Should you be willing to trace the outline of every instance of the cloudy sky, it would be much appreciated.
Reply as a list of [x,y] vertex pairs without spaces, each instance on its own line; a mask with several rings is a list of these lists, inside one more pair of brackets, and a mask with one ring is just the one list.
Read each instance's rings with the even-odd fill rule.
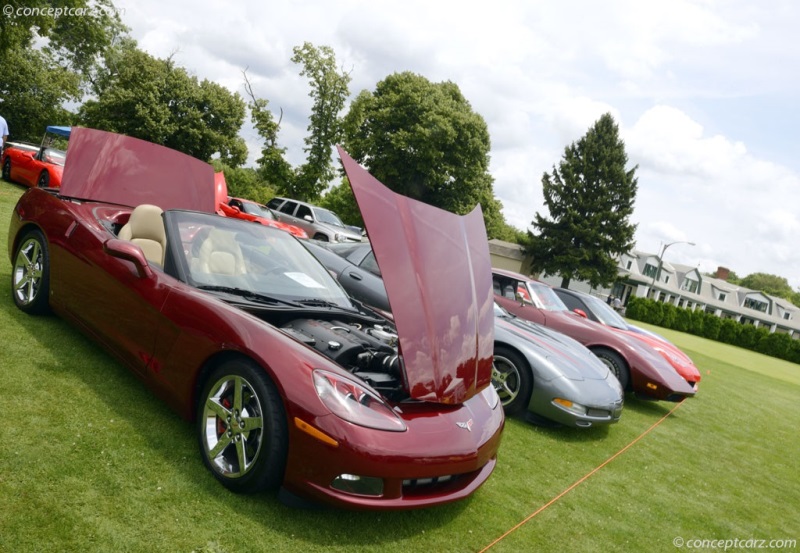
[[[785,276],[794,288],[800,287],[800,136],[800,40],[800,3],[793,0],[748,1],[740,0],[497,0],[493,2],[422,0],[306,0],[161,2],[153,0],[115,0],[140,47],[159,58],[170,55],[191,72],[244,94],[242,72],[245,67],[257,94],[285,112],[280,138],[291,162],[300,163],[311,103],[308,85],[291,59],[293,47],[306,41],[334,48],[339,64],[351,72],[352,97],[394,72],[413,71],[433,81],[455,81],[474,109],[487,120],[492,142],[491,169],[507,221],[524,229],[543,207],[541,176],[560,160],[565,146],[581,137],[604,112],[611,112],[620,127],[631,165],[638,164],[639,189],[633,221],[638,224],[637,249],[657,253],[663,244],[686,240],[697,245],[673,244],[665,260],[697,266],[704,272],[724,265],[742,276],[759,271]],[[260,147],[256,133],[250,128],[242,130],[254,160]]]

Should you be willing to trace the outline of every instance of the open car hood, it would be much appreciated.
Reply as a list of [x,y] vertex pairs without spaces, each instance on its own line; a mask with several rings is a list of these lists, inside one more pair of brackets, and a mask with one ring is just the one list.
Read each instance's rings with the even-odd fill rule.
[[87,200],[92,200],[134,207],[141,204],[154,204],[165,210],[174,208],[195,210],[212,213],[216,211],[214,170],[210,164],[163,146],[123,135],[92,129],[72,127],[69,142],[69,152],[64,169],[60,191],[61,196]]
[[480,205],[467,215],[459,216],[395,193],[386,187],[361,167],[340,146],[339,153],[365,223],[376,258],[381,270],[398,334],[410,395],[419,400],[451,404],[461,403],[488,385],[491,379],[494,335],[494,319],[491,268],[487,237]]

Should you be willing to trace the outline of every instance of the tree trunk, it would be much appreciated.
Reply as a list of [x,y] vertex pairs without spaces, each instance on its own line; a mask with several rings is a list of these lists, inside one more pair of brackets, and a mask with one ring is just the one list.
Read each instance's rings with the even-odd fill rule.
[[562,277],[562,281],[560,287],[568,290],[571,279],[568,277]]

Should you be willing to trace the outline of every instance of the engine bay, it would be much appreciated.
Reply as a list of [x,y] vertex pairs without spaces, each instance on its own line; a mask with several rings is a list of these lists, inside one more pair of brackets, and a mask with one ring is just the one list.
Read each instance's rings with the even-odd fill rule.
[[280,327],[283,332],[326,356],[364,381],[386,398],[396,402],[408,397],[403,380],[402,362],[398,350],[398,337],[394,328],[388,325],[368,324],[309,318],[294,319]]

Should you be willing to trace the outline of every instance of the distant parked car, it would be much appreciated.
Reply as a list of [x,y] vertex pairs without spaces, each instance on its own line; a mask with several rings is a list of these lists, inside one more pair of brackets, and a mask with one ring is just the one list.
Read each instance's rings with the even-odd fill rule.
[[[586,348],[576,341],[562,334],[514,316],[495,304],[495,332],[493,372],[492,381],[507,415],[517,414],[527,409],[529,418],[538,423],[547,422],[582,428],[618,422],[623,408],[623,389],[604,364]],[[390,313],[391,307],[375,256],[370,243],[348,244],[326,244],[310,241],[304,244],[342,285],[350,296],[374,308]]]
[[391,311],[380,271],[370,243],[357,243],[329,244],[317,241],[310,241],[305,243],[306,247],[334,276],[345,289],[351,297],[368,305],[387,312]]
[[272,211],[268,208],[252,201],[240,198],[228,198],[227,203],[220,203],[219,210],[222,215],[230,217],[242,219],[281,229],[299,238],[308,238],[307,233],[301,228],[294,225],[278,221]]
[[277,197],[267,202],[267,207],[273,211],[279,221],[297,226],[305,230],[309,237],[322,241],[335,242],[360,242],[362,238],[361,231],[357,232],[345,225],[335,213],[323,208],[295,200]]
[[4,146],[2,158],[2,177],[9,182],[15,182],[31,187],[60,187],[67,151],[51,147],[47,139],[53,135],[68,138],[70,134],[70,127],[64,127],[48,126],[41,145],[39,146],[33,144],[9,142]]
[[676,346],[664,338],[628,323],[619,313],[597,297],[573,290],[554,287],[554,291],[569,309],[588,319],[630,336],[647,344],[660,353],[686,381],[696,389],[701,376],[699,371],[691,359]]

